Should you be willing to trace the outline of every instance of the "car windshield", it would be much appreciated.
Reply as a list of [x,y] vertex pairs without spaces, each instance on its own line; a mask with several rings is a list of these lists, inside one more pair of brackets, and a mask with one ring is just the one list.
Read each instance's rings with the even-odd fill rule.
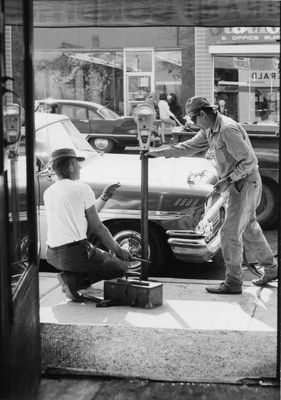
[[113,111],[105,107],[98,109],[99,114],[105,119],[109,119],[114,120],[120,117],[119,116],[118,114],[117,114]]
[[46,126],[36,131],[36,152],[41,153],[43,152],[49,155],[56,149],[61,148],[73,148],[76,152],[77,155],[82,155],[86,158],[90,157],[97,154],[97,153],[86,140],[82,137],[80,133],[75,127],[69,120],[63,120]]

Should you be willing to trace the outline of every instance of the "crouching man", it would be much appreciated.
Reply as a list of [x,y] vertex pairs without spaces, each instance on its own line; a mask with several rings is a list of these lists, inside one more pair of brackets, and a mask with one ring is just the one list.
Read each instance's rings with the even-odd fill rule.
[[[80,173],[80,166],[79,162],[85,159],[81,157],[77,157],[73,149],[63,148],[54,151],[52,155],[52,167],[58,177],[57,181],[44,192],[44,201],[46,209],[47,225],[47,261],[57,269],[61,271],[57,276],[67,297],[74,301],[83,301],[83,297],[78,291],[88,287],[95,282],[124,276],[127,270],[128,262],[132,259],[130,253],[126,250],[121,248],[113,238],[109,231],[99,218],[98,212],[102,208],[101,203],[105,203],[112,195],[118,185],[112,185],[104,191],[100,198],[96,201],[95,194],[89,185],[79,181]],[[106,252],[94,246],[87,238],[87,232],[92,234],[107,248],[114,254]]]

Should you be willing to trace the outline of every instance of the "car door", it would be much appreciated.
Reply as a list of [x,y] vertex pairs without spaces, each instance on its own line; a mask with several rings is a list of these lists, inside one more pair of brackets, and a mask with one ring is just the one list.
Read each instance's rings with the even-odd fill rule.
[[88,111],[90,126],[90,131],[93,135],[94,134],[110,133],[112,129],[109,129],[110,124],[109,126],[108,122],[111,122],[102,118],[102,117],[97,111],[93,109],[89,109]]
[[71,120],[72,122],[76,127],[82,134],[89,134],[90,132],[90,124],[88,116],[88,111],[86,107],[78,105],[68,104],[61,104],[61,114],[67,115]]

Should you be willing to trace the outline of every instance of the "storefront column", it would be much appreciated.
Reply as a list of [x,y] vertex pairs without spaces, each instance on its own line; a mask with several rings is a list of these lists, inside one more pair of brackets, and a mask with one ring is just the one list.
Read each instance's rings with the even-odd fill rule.
[[195,95],[195,62],[194,27],[180,27],[179,30],[179,41],[178,45],[182,48],[182,100],[183,114],[185,114],[184,105],[185,107],[186,100]]
[[196,26],[195,31],[195,96],[201,96],[206,97],[209,101],[213,102],[214,98],[214,75],[213,60],[212,55],[209,54],[207,41],[208,29],[204,28],[197,28]]

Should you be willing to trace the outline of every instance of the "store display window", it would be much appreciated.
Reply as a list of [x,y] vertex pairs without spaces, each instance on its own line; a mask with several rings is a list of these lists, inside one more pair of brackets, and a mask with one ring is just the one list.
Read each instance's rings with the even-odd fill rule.
[[179,50],[172,50],[168,51],[155,51],[155,73],[156,79],[155,86],[155,90],[159,93],[163,92],[167,94],[171,93],[175,94],[178,100],[181,100],[182,94],[182,52]]
[[214,98],[222,113],[231,117],[242,123],[272,126],[279,126],[279,105],[280,100],[279,87],[280,83],[279,68],[279,57],[257,57],[259,56],[244,57],[214,56]]
[[34,57],[35,79],[35,99],[43,99],[49,97],[61,99],[75,99],[95,102],[106,106],[112,110],[122,115],[123,111],[123,55],[122,51],[113,50],[99,51],[89,51],[66,49],[58,49],[54,50],[36,50]]

